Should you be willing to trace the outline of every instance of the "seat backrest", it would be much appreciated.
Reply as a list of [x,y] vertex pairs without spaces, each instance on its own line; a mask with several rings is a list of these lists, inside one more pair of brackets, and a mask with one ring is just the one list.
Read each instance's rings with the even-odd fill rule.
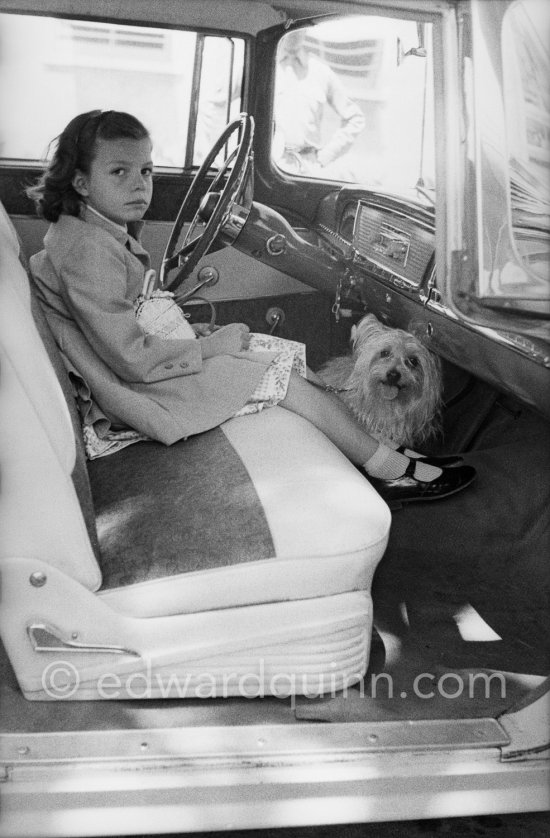
[[97,590],[101,584],[92,502],[79,433],[75,433],[78,423],[70,393],[68,378],[42,313],[32,295],[29,279],[21,261],[18,237],[4,209],[0,203],[0,472],[2,483],[0,506],[0,557],[26,557],[39,558],[66,573],[91,590]]

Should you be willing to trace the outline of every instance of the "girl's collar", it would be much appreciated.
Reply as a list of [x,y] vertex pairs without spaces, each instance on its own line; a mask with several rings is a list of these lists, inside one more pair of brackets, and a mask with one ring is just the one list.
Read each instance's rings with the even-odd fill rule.
[[128,231],[126,225],[122,225],[115,222],[110,219],[103,214],[98,211],[93,207],[89,204],[84,204],[85,210],[91,212],[105,222],[112,225],[119,230],[126,234]]
[[109,232],[119,241],[124,244],[129,241],[134,241],[137,249],[140,249],[139,241],[144,224],[144,221],[134,221],[129,223],[127,228],[112,221],[86,203],[82,202],[80,213],[80,218],[83,220],[101,227]]

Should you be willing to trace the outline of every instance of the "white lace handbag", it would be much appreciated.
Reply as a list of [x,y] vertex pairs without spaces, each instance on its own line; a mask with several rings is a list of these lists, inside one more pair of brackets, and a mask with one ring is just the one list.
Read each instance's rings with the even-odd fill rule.
[[155,334],[163,338],[176,339],[193,339],[197,336],[188,321],[189,315],[185,315],[181,308],[175,303],[173,292],[158,290],[152,290],[156,276],[155,271],[151,269],[146,272],[144,280],[143,290],[134,303],[136,318],[141,327],[149,334]]

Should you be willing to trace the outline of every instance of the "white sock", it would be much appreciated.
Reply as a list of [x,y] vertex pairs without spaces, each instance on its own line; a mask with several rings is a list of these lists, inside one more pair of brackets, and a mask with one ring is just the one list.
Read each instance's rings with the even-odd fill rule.
[[[375,453],[363,466],[365,470],[370,476],[386,480],[390,480],[399,478],[404,474],[410,462],[409,458],[384,444],[380,443]],[[430,482],[438,477],[442,474],[442,470],[437,467],[429,465],[423,462],[416,462],[414,476],[418,479],[424,482]]]

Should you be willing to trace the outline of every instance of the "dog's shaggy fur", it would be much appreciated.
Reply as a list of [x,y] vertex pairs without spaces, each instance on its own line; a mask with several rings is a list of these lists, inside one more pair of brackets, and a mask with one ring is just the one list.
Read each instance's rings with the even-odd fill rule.
[[336,390],[344,389],[339,394],[359,420],[373,436],[380,440],[410,447],[420,445],[439,432],[441,400],[441,373],[439,359],[433,354],[412,334],[403,330],[386,327],[370,313],[353,327],[351,337],[352,355],[333,358],[317,373],[322,380]]

